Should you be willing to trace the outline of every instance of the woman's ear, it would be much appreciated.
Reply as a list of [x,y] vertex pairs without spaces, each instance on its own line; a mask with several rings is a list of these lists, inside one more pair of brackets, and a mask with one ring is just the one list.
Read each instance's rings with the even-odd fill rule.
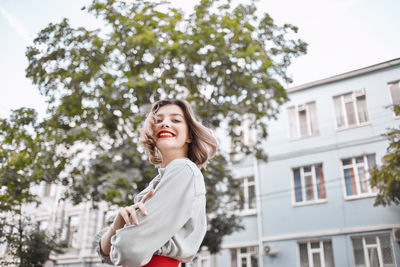
[[186,143],[191,143],[192,141],[192,139],[191,138],[187,138]]

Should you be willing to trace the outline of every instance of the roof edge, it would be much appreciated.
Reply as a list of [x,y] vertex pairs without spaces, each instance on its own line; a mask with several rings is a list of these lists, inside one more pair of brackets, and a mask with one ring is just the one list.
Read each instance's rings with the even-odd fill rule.
[[287,89],[287,93],[289,93],[306,89],[320,85],[326,84],[360,75],[378,70],[386,68],[400,64],[400,58],[396,58],[391,60],[380,63],[359,69],[351,71],[341,74],[333,76],[323,79],[308,83],[290,88]]

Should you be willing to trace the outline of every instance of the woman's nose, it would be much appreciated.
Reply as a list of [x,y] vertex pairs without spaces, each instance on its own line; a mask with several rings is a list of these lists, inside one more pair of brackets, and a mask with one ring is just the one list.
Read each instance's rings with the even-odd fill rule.
[[164,128],[169,128],[170,126],[170,122],[166,120],[165,119],[162,123],[161,127]]

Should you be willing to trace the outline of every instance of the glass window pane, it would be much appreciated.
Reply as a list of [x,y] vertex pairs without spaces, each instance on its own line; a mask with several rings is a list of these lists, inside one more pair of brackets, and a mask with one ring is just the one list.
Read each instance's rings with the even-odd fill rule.
[[311,134],[317,134],[318,132],[318,126],[317,117],[316,106],[315,102],[311,102],[313,103],[309,103],[308,106],[309,116],[311,121],[310,122]]
[[317,184],[317,188],[318,198],[320,199],[324,199],[326,198],[326,194],[324,182],[324,178],[323,173],[322,164],[317,164],[319,165],[315,165],[315,172]]
[[343,166],[352,165],[351,158],[347,159],[344,159],[342,160]]
[[398,105],[400,104],[400,82],[393,82],[395,83],[390,83],[389,86],[392,102],[393,104]]
[[251,257],[251,267],[258,267],[258,260],[257,256],[259,255],[255,254],[252,254]]
[[369,262],[371,267],[379,267],[380,265],[379,266],[379,261],[378,252],[376,248],[368,248],[368,254]]
[[384,264],[388,264],[389,267],[392,263],[394,267],[394,258],[391,244],[389,235],[385,235],[387,236],[380,236],[379,239],[381,247],[382,256],[383,260],[382,258]]
[[247,267],[247,259],[245,258],[241,258],[241,267]]
[[350,103],[345,103],[345,107],[347,120],[347,123],[349,126],[357,124],[356,123],[356,119],[354,107],[353,102],[348,102]]
[[320,248],[320,242],[319,241],[317,242],[311,242],[310,246],[312,246],[310,247],[314,249],[315,248]]
[[363,166],[362,167],[358,167],[359,183],[360,188],[362,193],[368,193],[368,188],[366,179],[365,174],[365,170]]
[[363,96],[356,97],[356,102],[357,106],[359,121],[360,123],[367,122],[369,121],[367,107],[366,98],[364,94]]
[[334,260],[333,253],[332,242],[330,241],[324,241],[323,244],[324,251],[325,263],[325,267],[334,267]]
[[320,267],[322,266],[321,261],[320,253],[314,253],[312,254],[313,258],[313,266],[316,267]]
[[335,108],[336,116],[337,127],[340,128],[345,126],[344,115],[342,107],[341,98],[341,96],[333,97],[334,103]]
[[365,260],[363,247],[362,240],[361,238],[353,238],[352,241],[353,245],[353,249],[355,264],[355,266],[359,267],[363,267],[367,265],[365,265]]
[[256,206],[255,190],[255,186],[253,185],[252,185],[248,187],[249,193],[249,209],[255,208]]
[[306,191],[306,199],[309,200],[313,200],[314,198],[314,191],[313,180],[311,175],[307,175],[306,177],[305,175]]
[[240,201],[240,209],[244,209],[244,206],[246,201],[245,196],[245,192],[244,194],[245,189],[244,187],[243,180],[240,186],[240,196],[241,200],[242,200],[244,201]]
[[344,172],[346,188],[346,194],[349,196],[355,195],[357,194],[356,189],[356,187],[354,173],[353,169],[352,168],[350,169],[345,169]]
[[370,169],[372,168],[376,165],[375,154],[370,154],[372,155],[367,155],[368,167]]
[[365,237],[365,241],[367,245],[376,244],[377,244],[377,241],[375,236],[368,236],[370,237]]
[[308,255],[307,244],[299,244],[300,260],[300,266],[303,267],[309,267],[309,262]]
[[237,264],[237,251],[236,249],[232,249],[230,250],[231,254],[231,266],[234,267],[238,267]]
[[299,111],[299,118],[300,130],[300,134],[301,136],[305,136],[309,135],[308,130],[307,115],[305,110],[301,110],[303,111]]
[[363,156],[359,156],[357,157],[356,158],[356,163],[363,163],[364,161],[364,157]]
[[303,201],[302,197],[301,186],[300,169],[295,169],[293,170],[294,176],[295,194],[295,196],[296,202],[300,202]]

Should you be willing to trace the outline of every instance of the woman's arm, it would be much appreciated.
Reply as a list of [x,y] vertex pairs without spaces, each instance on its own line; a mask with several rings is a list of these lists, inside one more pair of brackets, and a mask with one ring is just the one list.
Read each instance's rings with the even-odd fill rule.
[[124,225],[131,225],[131,218],[136,225],[140,224],[139,223],[136,212],[136,209],[140,209],[140,210],[145,217],[147,215],[147,211],[144,203],[147,199],[153,195],[155,189],[151,189],[139,202],[133,205],[126,207],[120,208],[118,213],[114,220],[113,224],[111,226],[101,239],[100,244],[100,253],[105,256],[109,255],[111,247],[111,239],[113,235],[115,235],[116,231],[124,227]]
[[[169,240],[187,223],[191,216],[196,196],[194,172],[191,165],[186,161],[175,161],[172,166],[168,166],[157,188],[153,197],[147,201],[146,206],[149,214],[145,217],[140,216],[140,225],[131,225],[117,231],[115,235],[111,237],[111,245],[110,258],[114,264],[133,267],[145,265],[151,258],[154,253],[159,249]],[[195,169],[197,167],[192,163]]]

